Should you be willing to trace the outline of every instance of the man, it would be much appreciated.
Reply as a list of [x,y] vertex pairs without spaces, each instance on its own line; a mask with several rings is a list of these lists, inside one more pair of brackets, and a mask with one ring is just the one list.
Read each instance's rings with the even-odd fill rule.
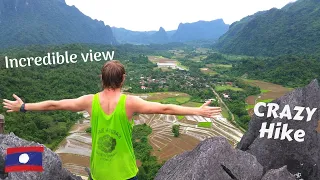
[[7,112],[44,111],[52,110],[87,111],[91,116],[92,153],[90,158],[91,178],[94,180],[117,180],[136,179],[138,170],[132,144],[132,132],[133,122],[132,117],[134,113],[149,114],[193,115],[212,117],[219,114],[222,110],[218,107],[209,107],[210,101],[204,103],[201,107],[197,108],[151,102],[146,101],[138,97],[130,95],[125,95],[121,93],[121,88],[125,80],[125,70],[123,65],[118,61],[108,61],[102,68],[101,74],[103,90],[96,94],[85,95],[75,99],[67,99],[56,101],[51,100],[35,103],[24,103],[18,96],[14,94],[15,101],[4,99],[4,108],[8,109]]

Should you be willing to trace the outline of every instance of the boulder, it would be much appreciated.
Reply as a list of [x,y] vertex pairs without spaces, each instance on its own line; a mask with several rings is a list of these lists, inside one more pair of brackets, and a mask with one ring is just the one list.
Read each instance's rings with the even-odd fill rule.
[[287,167],[285,166],[283,167],[278,169],[274,169],[270,170],[265,174],[261,180],[296,180],[296,177],[298,178],[299,177],[298,175],[300,174],[297,174],[297,176],[295,176],[288,172]]
[[74,175],[67,170],[63,168],[61,160],[58,155],[43,145],[38,143],[32,142],[27,141],[16,136],[12,133],[7,135],[0,134],[0,168],[4,166],[4,158],[6,155],[6,149],[9,147],[33,146],[44,146],[43,159],[43,164],[44,172],[18,172],[3,174],[3,167],[0,171],[0,179],[11,180],[82,180],[82,178],[78,176]]
[[[237,146],[238,149],[245,151],[255,156],[266,172],[272,169],[277,169],[286,166],[291,174],[300,175],[300,178],[306,180],[320,180],[320,137],[317,131],[318,123],[320,116],[319,110],[320,106],[320,88],[317,80],[313,80],[310,84],[305,87],[296,89],[281,97],[272,102],[279,105],[279,111],[281,112],[285,105],[290,105],[290,112],[294,112],[294,106],[308,107],[311,109],[318,108],[310,121],[306,121],[307,115],[306,111],[302,112],[303,119],[300,121],[284,118],[280,119],[281,118],[266,117],[266,113],[267,109],[263,107],[260,108],[260,112],[265,112],[265,117],[258,117],[254,114],[250,122],[248,130],[242,138],[240,142]],[[263,122],[268,122],[267,128],[272,123],[282,122],[282,124],[287,123],[288,125],[288,129],[294,129],[294,131],[301,129],[305,132],[304,141],[302,142],[283,140],[264,137],[260,138],[260,132],[259,131]]]

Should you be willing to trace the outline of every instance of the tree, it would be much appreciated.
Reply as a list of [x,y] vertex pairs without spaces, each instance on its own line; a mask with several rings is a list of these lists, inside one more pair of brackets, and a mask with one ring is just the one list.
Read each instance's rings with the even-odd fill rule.
[[179,133],[180,125],[173,125],[172,127],[172,131],[174,135],[174,137],[178,137],[179,135]]

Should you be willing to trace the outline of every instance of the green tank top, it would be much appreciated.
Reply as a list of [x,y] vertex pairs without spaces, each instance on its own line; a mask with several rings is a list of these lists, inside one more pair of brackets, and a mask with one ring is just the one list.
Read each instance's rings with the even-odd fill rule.
[[126,95],[122,94],[113,112],[109,115],[105,114],[100,104],[98,93],[94,95],[92,106],[91,124],[92,146],[92,151],[90,159],[90,163],[91,175],[93,180],[124,180],[129,179],[137,175],[138,170],[132,144],[132,136],[133,120],[131,124],[126,115],[126,110],[125,105],[126,99]]

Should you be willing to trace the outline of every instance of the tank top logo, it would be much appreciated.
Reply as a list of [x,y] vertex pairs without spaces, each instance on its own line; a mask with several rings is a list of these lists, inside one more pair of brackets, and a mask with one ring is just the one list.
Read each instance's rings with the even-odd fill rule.
[[109,161],[116,155],[116,151],[115,151],[117,144],[117,139],[118,141],[121,137],[121,136],[117,131],[107,128],[103,128],[98,131],[98,139],[97,146],[100,151],[96,153],[99,157],[100,155],[101,160],[108,161]]
[[110,153],[115,149],[116,145],[116,139],[112,137],[107,134],[103,136],[98,139],[98,148],[102,151],[108,153]]

